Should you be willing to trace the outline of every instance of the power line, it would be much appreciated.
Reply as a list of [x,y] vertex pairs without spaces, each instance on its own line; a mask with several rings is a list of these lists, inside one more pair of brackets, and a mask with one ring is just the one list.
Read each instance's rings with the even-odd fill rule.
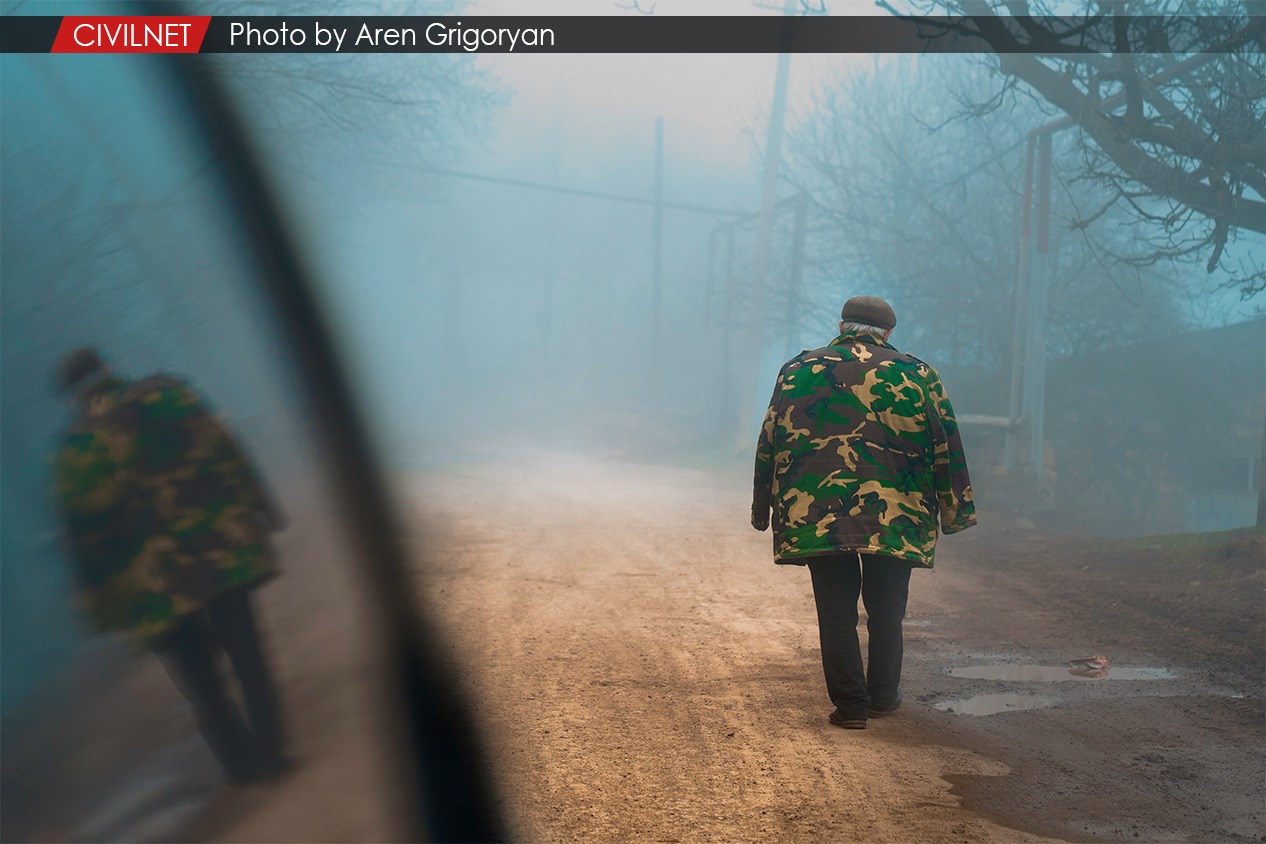
[[611,193],[552,185],[465,172],[441,168],[424,168],[424,172],[429,172],[450,177],[550,192],[649,206],[658,206],[663,208],[698,213],[743,218],[754,216],[751,212],[715,208],[687,203],[665,202],[658,203],[653,199],[615,194]]

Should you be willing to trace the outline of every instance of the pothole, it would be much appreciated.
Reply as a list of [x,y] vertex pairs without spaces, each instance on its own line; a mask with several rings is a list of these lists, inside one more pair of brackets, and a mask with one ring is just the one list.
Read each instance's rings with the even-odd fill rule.
[[952,667],[949,671],[950,676],[973,679],[1026,682],[1045,682],[1075,680],[1175,680],[1176,674],[1170,669],[1145,667],[1133,668],[1115,667],[1104,669],[1071,668],[1067,666],[1054,666],[1007,664]]
[[936,708],[950,713],[977,716],[982,716],[1014,711],[1019,711],[1047,707],[1055,702],[1053,698],[1039,696],[1018,694],[987,694],[933,704]]

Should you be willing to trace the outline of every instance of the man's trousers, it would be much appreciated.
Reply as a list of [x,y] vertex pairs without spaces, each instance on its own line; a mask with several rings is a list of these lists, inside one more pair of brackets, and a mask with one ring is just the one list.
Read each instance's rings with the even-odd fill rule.
[[[902,622],[906,611],[911,564],[893,557],[847,552],[813,557],[808,561],[817,610],[824,672],[829,696],[845,719],[866,719],[871,709],[891,709],[901,701],[900,682],[903,654]],[[857,630],[859,594],[866,609],[869,640],[867,667],[864,668]]]
[[[247,588],[238,588],[210,600],[204,609],[183,619],[168,635],[158,650],[170,675],[191,704],[200,729],[229,781],[239,782],[273,777],[284,767],[282,726],[278,699],[262,647]],[[228,692],[229,682],[216,663],[220,650],[227,654],[239,681],[246,719]]]

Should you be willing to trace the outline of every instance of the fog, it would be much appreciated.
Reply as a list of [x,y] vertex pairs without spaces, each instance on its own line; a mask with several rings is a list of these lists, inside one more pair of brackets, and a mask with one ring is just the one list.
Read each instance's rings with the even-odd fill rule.
[[[460,55],[204,57],[240,115],[304,260],[384,473],[400,493],[431,470],[553,455],[697,469],[736,476],[751,463],[759,424],[782,361],[833,339],[842,303],[855,294],[885,297],[899,316],[892,343],[937,368],[958,414],[982,520],[1063,534],[1125,536],[1224,530],[1257,524],[1266,433],[1266,246],[1260,233],[1234,228],[1209,268],[1211,223],[1152,195],[1113,199],[1112,165],[1076,127],[1050,132],[1049,243],[1021,246],[1029,133],[1064,116],[1040,95],[1008,87],[992,56],[791,56],[779,83],[777,55]],[[220,184],[219,161],[181,116],[186,108],[158,65],[137,57],[3,56],[3,113],[3,641],[6,750],[39,733],[32,719],[100,680],[81,666],[166,689],[164,676],[116,641],[91,634],[76,611],[50,471],[68,413],[49,387],[53,367],[68,349],[89,345],[129,377],[169,371],[189,377],[237,432],[293,516],[283,550],[313,591],[272,610],[292,619],[328,613],[339,622],[290,676],[341,682],[363,669],[341,633],[363,623],[349,574],[337,564],[342,526],[309,408]],[[4,807],[13,829],[43,833],[59,801],[28,768],[24,805]],[[52,833],[83,841],[122,833],[83,812]],[[173,715],[163,736],[190,733],[187,717]],[[474,4],[468,14],[504,11],[495,4]],[[719,7],[681,4],[688,13],[715,13]],[[734,512],[734,531],[747,531],[747,513]],[[188,757],[211,770],[205,750]]]
[[[575,449],[655,461],[718,464],[745,462],[774,376],[787,356],[830,341],[841,302],[862,293],[886,296],[900,315],[894,344],[937,366],[962,417],[979,495],[1024,504],[1052,527],[1123,534],[1222,528],[1254,520],[1262,397],[1261,293],[1245,294],[1263,259],[1262,238],[1236,231],[1213,272],[1206,272],[1207,252],[1160,258],[1194,238],[1199,222],[1174,235],[1118,203],[1086,224],[1111,193],[1087,175],[1085,138],[1070,129],[1053,133],[1050,257],[1028,272],[1045,301],[1022,315],[1029,344],[1040,329],[1044,369],[1024,369],[1024,378],[1045,378],[1042,478],[1035,477],[1028,420],[1015,427],[1015,463],[1007,467],[1000,419],[1009,415],[1026,133],[1056,119],[1050,105],[1017,93],[972,116],[999,93],[999,75],[982,56],[796,56],[790,59],[775,208],[769,220],[767,268],[760,272],[762,182],[777,59],[773,56],[501,56],[465,60],[477,71],[446,95],[477,103],[444,146],[414,143],[407,126],[374,119],[374,135],[357,138],[358,125],[289,128],[274,151],[286,189],[321,241],[312,246],[388,464],[406,469],[478,454],[488,458],[522,449]],[[1201,392],[1208,366],[1243,379],[1222,399]],[[662,210],[656,214],[656,122],[662,127]],[[1211,415],[1227,426],[1193,441],[1193,420]],[[1032,415],[1034,397],[1021,383],[1021,415]],[[1174,468],[1164,480],[1148,474],[1158,461]],[[1174,342],[1199,351],[1177,356],[1163,351]]]

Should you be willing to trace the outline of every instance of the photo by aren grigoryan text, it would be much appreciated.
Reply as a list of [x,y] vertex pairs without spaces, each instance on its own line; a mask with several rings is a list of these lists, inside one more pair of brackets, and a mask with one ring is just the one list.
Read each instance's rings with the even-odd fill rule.
[[[434,21],[423,27],[373,27],[363,22],[353,35],[350,27],[326,26],[316,19],[312,23],[311,46],[328,48],[335,53],[345,48],[416,47],[423,43],[435,47],[459,47],[468,52],[475,52],[485,47],[503,49],[513,52],[516,47],[555,47],[555,31],[550,28],[517,28],[467,27],[460,22]],[[230,27],[230,45],[236,47],[309,47],[309,31],[303,27],[290,25],[283,21],[279,25],[261,27],[250,21],[234,21]]]

